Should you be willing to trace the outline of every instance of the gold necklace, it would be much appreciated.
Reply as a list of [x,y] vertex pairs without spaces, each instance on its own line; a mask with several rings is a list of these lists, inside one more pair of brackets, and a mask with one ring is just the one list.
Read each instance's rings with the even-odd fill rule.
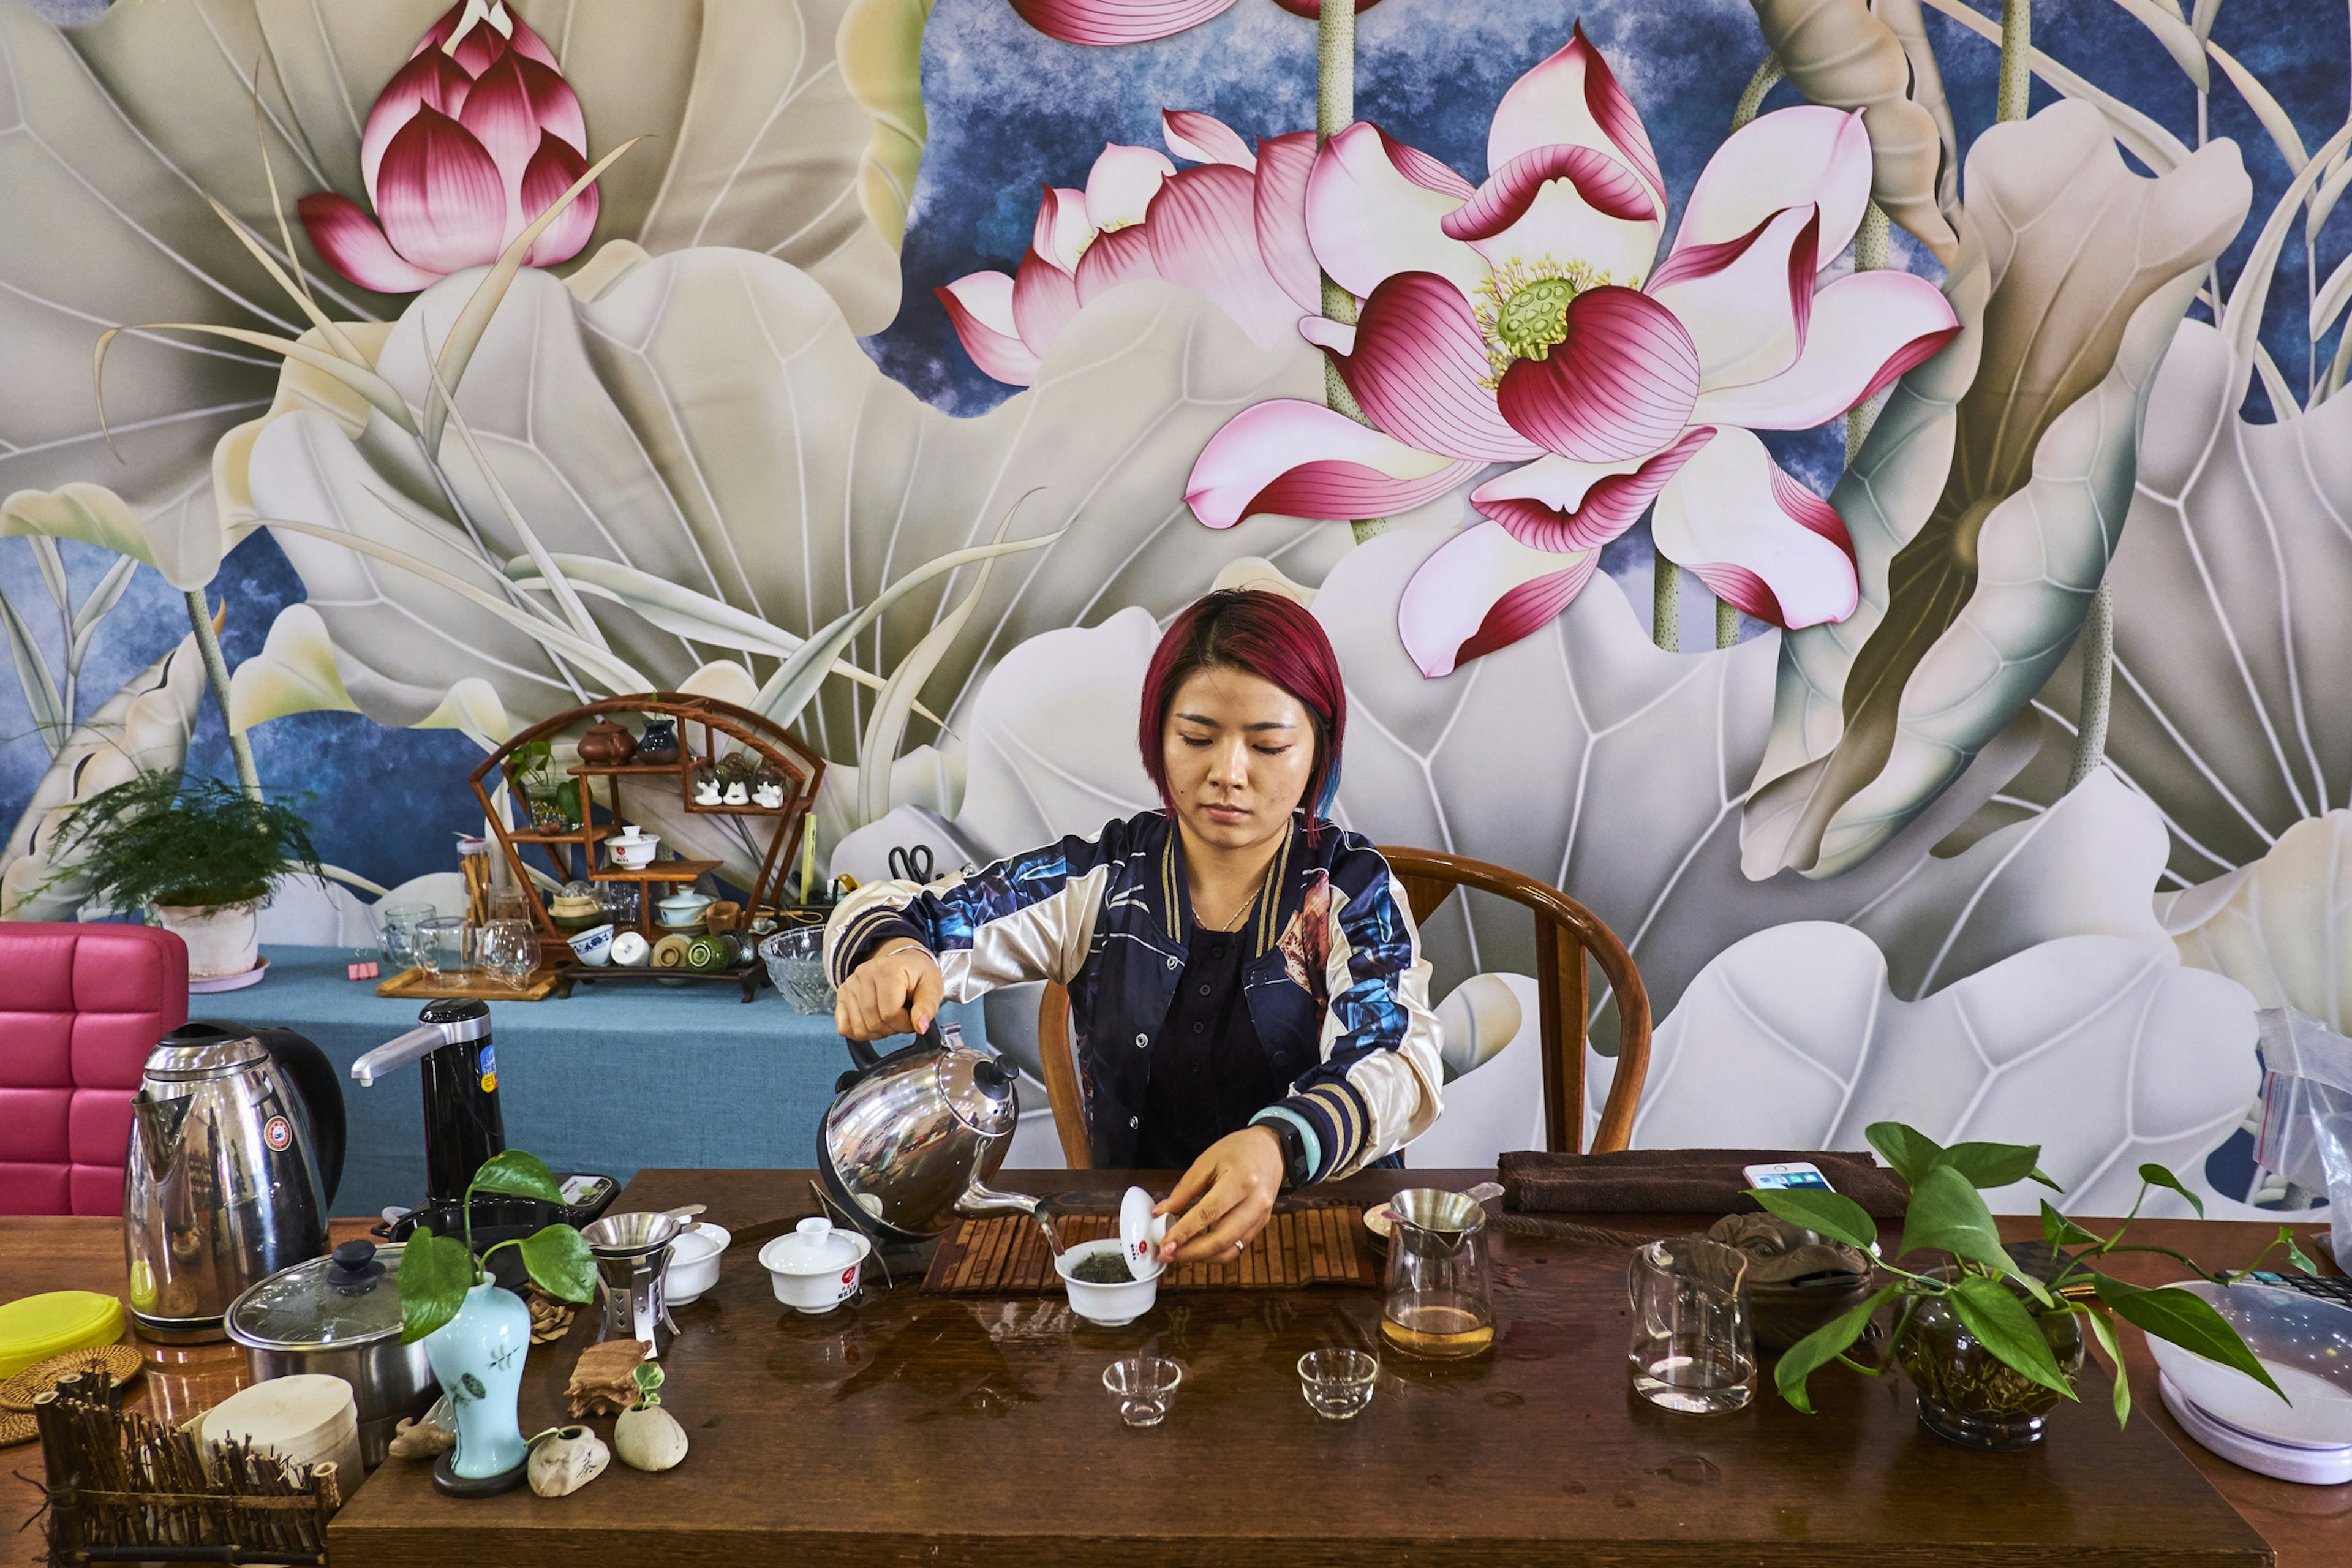
[[1195,922],[1208,930],[1223,934],[1232,934],[1243,924],[1265,889],[1266,885],[1273,876],[1274,867],[1270,860],[1258,884],[1235,914],[1225,924],[1213,924],[1202,919],[1195,913]]

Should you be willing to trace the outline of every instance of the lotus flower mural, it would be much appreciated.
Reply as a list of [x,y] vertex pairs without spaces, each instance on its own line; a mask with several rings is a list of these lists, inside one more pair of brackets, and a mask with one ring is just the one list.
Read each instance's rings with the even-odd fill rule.
[[[462,268],[489,263],[587,171],[587,136],[581,105],[542,38],[498,0],[459,0],[426,31],[373,103],[361,142],[362,178],[381,225],[350,198],[330,190],[303,196],[297,209],[315,248],[346,279],[382,293],[412,293]],[[593,184],[542,233],[525,258],[530,266],[552,266],[576,256],[594,228],[598,202]]]
[[1657,547],[1747,613],[1783,627],[1835,621],[1853,612],[1858,589],[1852,544],[1836,512],[1777,466],[1753,431],[1809,429],[1843,414],[1939,350],[1958,330],[1951,308],[1927,280],[1897,270],[1826,276],[1859,226],[1870,195],[1873,154],[1861,113],[1810,105],[1763,115],[1728,138],[1697,178],[1671,250],[1655,262],[1667,202],[1664,182],[1639,114],[1579,26],[1568,45],[1517,80],[1492,116],[1485,185],[1363,121],[1330,139],[1307,179],[1304,226],[1319,268],[1364,303],[1353,326],[1308,317],[1298,331],[1327,353],[1373,428],[1307,403],[1251,408],[1212,438],[1194,470],[1187,498],[1200,521],[1222,529],[1260,510],[1335,520],[1410,509],[1496,462],[1514,465],[1471,493],[1484,518],[1431,557],[1401,604],[1399,632],[1428,677],[1524,637],[1563,609],[1591,576],[1601,546],[1629,529],[1655,500]]
[[968,353],[991,377],[1019,386],[1034,384],[1040,360],[1078,310],[1110,287],[1139,278],[1158,278],[1192,289],[1219,304],[1265,349],[1287,336],[1300,311],[1318,309],[1319,282],[1304,221],[1304,195],[1315,153],[1312,132],[1265,138],[1254,154],[1241,136],[1218,119],[1197,111],[1162,110],[1163,140],[1171,153],[1201,165],[1180,172],[1169,157],[1151,148],[1107,143],[1082,188],[1046,187],[1035,217],[1032,243],[1016,274],[975,271],[935,290]]
[[[1174,36],[1216,17],[1231,7],[1235,0],[1012,0],[1013,10],[1037,30],[1066,43],[1097,46],[1146,43]],[[1319,16],[1319,0],[1275,0],[1284,10],[1310,20]],[[1354,0],[1357,14],[1370,8],[1379,0]]]

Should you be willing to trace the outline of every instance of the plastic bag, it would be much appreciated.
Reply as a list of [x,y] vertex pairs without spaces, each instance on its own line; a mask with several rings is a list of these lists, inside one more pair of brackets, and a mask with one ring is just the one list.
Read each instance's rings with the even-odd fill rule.
[[2294,1009],[2272,1008],[2257,1012],[2260,1047],[2264,1070],[2262,1121],[2255,1144],[2258,1163],[2303,1187],[2327,1192],[2331,1223],[2330,1245],[2339,1267],[2352,1273],[2352,1041]]

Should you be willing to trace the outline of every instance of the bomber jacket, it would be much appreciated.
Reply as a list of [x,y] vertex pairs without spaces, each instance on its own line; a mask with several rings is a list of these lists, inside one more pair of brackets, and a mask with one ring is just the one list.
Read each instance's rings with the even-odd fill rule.
[[[923,887],[905,880],[868,884],[848,896],[829,921],[824,958],[837,985],[883,941],[911,936],[938,958],[948,999],[968,1002],[1000,985],[1050,979],[1068,988],[1081,1091],[1094,1159],[1106,1169],[1132,1165],[1156,1044],[1186,962],[1192,913],[1180,837],[1165,811],[1150,812]],[[1259,1039],[1291,1093],[1251,1120],[1287,1119],[1304,1136],[1310,1182],[1348,1174],[1402,1148],[1433,1126],[1442,1110],[1440,1028],[1427,998],[1430,973],[1402,888],[1373,845],[1325,821],[1310,837],[1302,814],[1268,869],[1268,889],[1244,932],[1254,949],[1243,970],[1244,996]]]

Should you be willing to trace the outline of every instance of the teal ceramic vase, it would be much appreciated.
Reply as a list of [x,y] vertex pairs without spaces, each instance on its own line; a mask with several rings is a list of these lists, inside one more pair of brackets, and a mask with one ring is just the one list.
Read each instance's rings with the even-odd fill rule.
[[477,1480],[509,1472],[525,1462],[528,1451],[518,1424],[519,1388],[530,1340],[530,1312],[520,1297],[492,1283],[472,1286],[457,1316],[422,1341],[439,1384],[451,1400],[457,1422],[457,1439],[449,1468],[458,1479]]

